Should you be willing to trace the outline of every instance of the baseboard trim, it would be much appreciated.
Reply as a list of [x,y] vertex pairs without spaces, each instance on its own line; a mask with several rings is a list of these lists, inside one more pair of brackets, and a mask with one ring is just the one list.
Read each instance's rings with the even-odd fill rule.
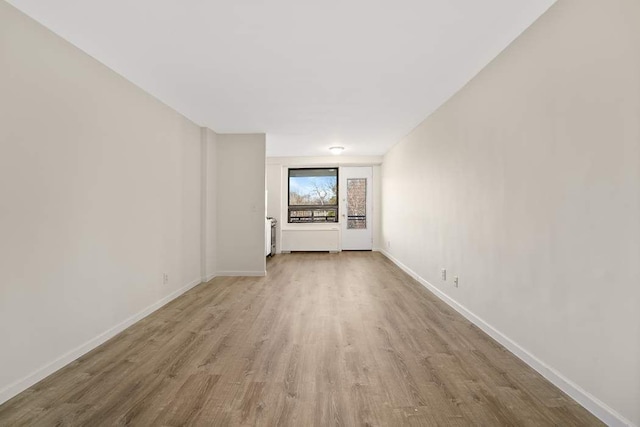
[[219,275],[216,274],[216,272],[205,277],[206,278],[202,281],[205,283],[210,281]]
[[105,342],[132,325],[160,308],[202,282],[200,279],[196,279],[179,289],[175,291],[118,324],[114,326],[66,353],[51,362],[0,390],[0,404],[4,403],[43,379],[50,375],[87,353]]
[[266,276],[266,271],[262,270],[264,271],[220,271],[216,273],[216,277],[224,276],[231,277],[236,277],[240,276],[240,277],[244,276],[249,277],[259,277]]
[[402,270],[413,278],[444,302],[482,330],[506,348],[524,362],[576,401],[610,427],[637,427],[637,426],[594,396],[539,359],[521,346],[465,307],[420,276],[414,271],[383,249],[379,251]]

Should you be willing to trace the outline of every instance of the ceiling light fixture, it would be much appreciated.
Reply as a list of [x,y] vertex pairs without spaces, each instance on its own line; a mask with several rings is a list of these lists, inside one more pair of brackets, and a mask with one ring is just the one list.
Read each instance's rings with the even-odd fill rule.
[[340,146],[332,146],[334,147],[330,147],[329,150],[333,155],[340,155],[344,149],[344,147]]

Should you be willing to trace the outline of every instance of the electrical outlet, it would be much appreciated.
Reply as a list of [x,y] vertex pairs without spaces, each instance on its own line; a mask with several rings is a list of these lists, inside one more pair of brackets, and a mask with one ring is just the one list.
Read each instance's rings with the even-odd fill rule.
[[169,283],[169,277],[167,273],[163,273],[163,284],[165,284],[165,285]]
[[443,268],[441,271],[441,276],[442,280],[446,281],[447,273],[446,274],[446,269]]
[[459,280],[458,276],[455,276],[454,279],[454,286],[457,288],[459,285]]

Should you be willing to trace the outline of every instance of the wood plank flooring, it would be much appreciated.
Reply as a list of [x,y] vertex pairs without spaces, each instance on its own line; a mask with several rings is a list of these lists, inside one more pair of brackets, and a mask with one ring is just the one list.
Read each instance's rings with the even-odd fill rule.
[[602,424],[588,412],[376,252],[344,252],[339,254],[311,253],[280,255],[269,261],[267,278],[218,278],[197,287],[131,327],[98,348],[0,406],[0,425],[53,425],[230,426],[242,425],[279,426],[459,426],[476,425],[585,426]]

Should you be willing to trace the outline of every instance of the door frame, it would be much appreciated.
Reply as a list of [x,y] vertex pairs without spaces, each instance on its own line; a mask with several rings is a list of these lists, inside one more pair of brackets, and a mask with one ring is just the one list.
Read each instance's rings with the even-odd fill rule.
[[[373,166],[344,166],[340,168],[338,190],[339,188],[340,242],[341,250],[361,250],[368,251],[373,250],[374,227],[373,214]],[[366,230],[352,230],[348,229],[348,212],[346,199],[348,187],[347,182],[348,178],[364,178],[367,180],[366,197]]]

